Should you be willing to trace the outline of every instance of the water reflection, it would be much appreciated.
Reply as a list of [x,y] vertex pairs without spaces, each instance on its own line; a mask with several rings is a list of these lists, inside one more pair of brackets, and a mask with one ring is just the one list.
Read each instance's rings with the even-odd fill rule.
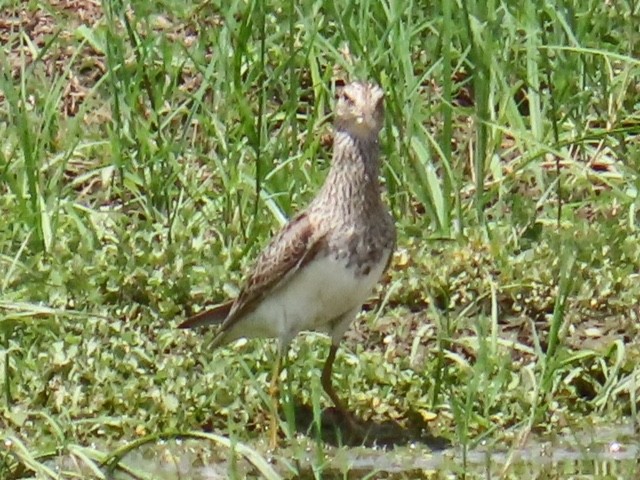
[[[300,434],[285,448],[272,454],[268,452],[266,444],[256,443],[249,446],[270,461],[273,468],[281,478],[357,479],[361,478],[410,479],[548,479],[583,478],[612,480],[639,478],[640,439],[631,421],[626,425],[580,430],[566,429],[551,438],[529,436],[521,447],[506,446],[504,439],[494,444],[487,443],[468,452],[459,446],[437,451],[417,442],[389,449],[360,447],[332,447]],[[261,478],[254,466],[228,449],[210,442],[172,440],[158,444],[142,446],[126,457],[122,464],[136,473],[132,477],[121,470],[112,478],[123,479],[139,478],[175,480],[184,479]],[[69,458],[56,460],[57,468],[72,470]]]

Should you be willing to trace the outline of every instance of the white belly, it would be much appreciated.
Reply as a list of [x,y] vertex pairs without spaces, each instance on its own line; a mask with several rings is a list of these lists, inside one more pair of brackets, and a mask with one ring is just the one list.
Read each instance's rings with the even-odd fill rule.
[[286,344],[300,331],[319,331],[331,334],[333,323],[341,316],[355,309],[359,309],[371,293],[381,276],[390,252],[381,259],[378,265],[373,266],[368,275],[356,277],[354,268],[347,269],[347,259],[338,260],[328,257],[316,260],[306,265],[281,288],[270,293],[254,311],[238,322],[228,335],[228,340],[243,337],[277,337]]

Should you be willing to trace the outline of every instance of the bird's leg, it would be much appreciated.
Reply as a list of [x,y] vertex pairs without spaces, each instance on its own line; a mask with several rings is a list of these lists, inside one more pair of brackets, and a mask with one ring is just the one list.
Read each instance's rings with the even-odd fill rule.
[[283,356],[286,352],[286,347],[279,343],[269,388],[269,394],[271,401],[271,410],[272,408],[270,423],[270,449],[276,449],[278,441],[279,397],[279,378],[282,370]]
[[269,390],[269,394],[271,402],[270,436],[270,448],[274,450],[277,445],[278,425],[278,409],[279,377],[281,369],[281,358],[282,352],[279,345],[277,352],[272,373]]
[[354,429],[358,429],[360,426],[355,417],[351,414],[337,395],[333,387],[332,380],[331,381],[333,367],[338,347],[332,343],[330,349],[329,354],[324,365],[321,378],[321,383],[324,390],[334,404],[341,417],[346,420],[350,428]]

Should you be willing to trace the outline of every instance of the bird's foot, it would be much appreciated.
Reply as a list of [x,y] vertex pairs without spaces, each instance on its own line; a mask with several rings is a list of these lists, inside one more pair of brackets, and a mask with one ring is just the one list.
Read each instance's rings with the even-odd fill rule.
[[329,408],[323,412],[323,422],[325,425],[349,435],[356,435],[363,434],[368,428],[367,422],[360,419],[354,414],[345,409],[333,407],[334,408]]

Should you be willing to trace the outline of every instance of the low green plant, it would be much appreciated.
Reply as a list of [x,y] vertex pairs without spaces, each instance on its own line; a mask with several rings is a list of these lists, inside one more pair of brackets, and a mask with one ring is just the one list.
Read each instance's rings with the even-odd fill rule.
[[[201,450],[228,452],[230,475],[292,476],[306,469],[292,419],[298,401],[311,407],[317,428],[324,406],[318,375],[327,349],[320,335],[297,339],[287,369],[281,423],[285,434],[282,451],[267,452],[262,442],[269,412],[266,385],[275,348],[267,341],[243,342],[212,352],[207,346],[214,332],[183,333],[174,326],[198,307],[234,296],[249,263],[274,231],[310,200],[322,183],[330,160],[332,95],[337,83],[358,78],[377,82],[386,90],[386,123],[381,142],[387,198],[398,221],[399,241],[390,274],[347,336],[336,364],[336,384],[357,414],[377,421],[392,418],[407,426],[418,411],[437,434],[470,453],[482,442],[516,448],[535,432],[555,432],[561,425],[618,420],[636,412],[638,336],[635,325],[640,255],[637,226],[640,144],[636,6],[622,2],[616,9],[604,2],[476,2],[318,1],[88,2],[73,9],[36,0],[2,2],[0,70],[0,325],[1,441],[0,477],[71,477],[69,457],[97,478],[108,477],[108,467],[132,478],[147,478],[124,456],[168,439],[201,437]],[[305,433],[315,440],[311,472],[316,478],[350,471],[332,464],[333,452],[317,429]],[[518,466],[508,463],[503,474],[518,473]]]

